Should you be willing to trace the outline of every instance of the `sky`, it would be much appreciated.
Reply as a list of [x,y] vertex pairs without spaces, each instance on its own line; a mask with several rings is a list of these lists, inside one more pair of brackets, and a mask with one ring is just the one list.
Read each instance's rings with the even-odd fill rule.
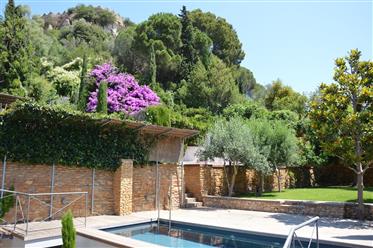
[[[235,29],[242,44],[246,55],[241,65],[247,67],[253,72],[257,82],[266,85],[279,78],[285,85],[289,85],[299,92],[309,94],[316,90],[321,82],[329,83],[333,81],[334,59],[346,56],[349,50],[357,48],[362,52],[364,60],[373,60],[373,0],[282,0],[191,0],[187,1],[177,0],[113,0],[103,1],[93,0],[89,1],[61,0],[15,0],[16,4],[25,4],[31,7],[32,14],[41,14],[51,12],[62,12],[68,8],[80,4],[87,4],[98,5],[112,9],[117,12],[123,17],[129,18],[136,23],[142,22],[154,13],[163,12],[178,14],[183,4],[190,10],[198,8],[204,11],[209,11],[227,20]],[[0,8],[4,9],[6,0],[1,0]]]

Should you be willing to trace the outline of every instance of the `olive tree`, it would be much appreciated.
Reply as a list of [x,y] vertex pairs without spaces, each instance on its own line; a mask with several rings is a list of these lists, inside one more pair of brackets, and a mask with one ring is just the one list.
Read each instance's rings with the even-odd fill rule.
[[[299,155],[298,146],[298,139],[296,138],[294,130],[290,128],[283,122],[279,121],[275,121],[269,122],[265,120],[257,119],[252,119],[248,121],[248,125],[250,130],[253,135],[253,140],[254,144],[260,152],[266,159],[272,170],[276,172],[276,175],[278,183],[278,191],[281,192],[281,178],[280,173],[279,166],[289,166],[296,165],[299,160],[298,153]],[[263,188],[261,184],[261,192]],[[263,180],[260,181],[263,183]]]
[[[228,121],[224,119],[219,119],[208,132],[203,149],[200,154],[200,158],[207,159],[222,158],[224,162],[225,177],[227,182],[228,190],[228,195],[231,196],[234,194],[234,187],[239,165],[240,166],[245,166],[264,173],[270,172],[270,167],[266,159],[257,148],[254,143],[254,137],[246,122],[240,118],[232,118]],[[230,179],[227,173],[227,168],[229,165],[233,171],[231,174]]]

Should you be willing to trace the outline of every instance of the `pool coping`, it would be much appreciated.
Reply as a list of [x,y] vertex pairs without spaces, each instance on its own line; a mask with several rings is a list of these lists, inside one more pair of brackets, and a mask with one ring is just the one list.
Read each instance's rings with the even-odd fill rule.
[[[228,231],[240,233],[245,234],[251,234],[261,236],[269,236],[269,235],[273,237],[285,239],[286,241],[287,235],[278,234],[269,232],[262,232],[246,230],[232,228],[226,227],[222,227],[211,225],[202,224],[190,222],[176,221],[177,220],[171,222],[174,223],[181,224],[185,224],[187,225],[205,228],[210,228],[217,229],[223,231]],[[350,248],[352,244],[354,248],[372,248],[371,246],[361,245],[352,243],[340,242],[334,240],[326,239],[318,239],[321,244],[331,245],[335,245]],[[309,239],[305,237],[301,236],[298,236],[299,239],[303,241],[309,241]],[[168,220],[166,219],[159,219],[166,222],[168,222]]]
[[[94,233],[95,235],[91,236],[89,235],[90,231],[85,233],[84,229],[94,229],[92,228],[82,228],[77,230],[77,234],[82,234],[82,236],[91,237],[95,240],[107,243],[104,241],[106,240],[102,240],[96,235],[103,234],[106,238],[109,234],[113,238],[112,234],[113,236],[125,238],[120,241],[122,242],[125,241],[126,242],[135,243],[138,245],[132,246],[124,245],[123,243],[119,243],[113,242],[113,239],[107,241],[111,244],[121,247],[130,248],[139,247],[143,247],[146,245],[145,247],[164,248],[164,246],[154,244],[125,237],[104,231],[106,229],[110,229],[135,225],[145,224],[151,222],[155,222],[158,220],[151,218],[148,220],[135,221],[130,223],[114,225],[97,228]],[[171,223],[181,224],[198,227],[205,228],[209,228],[216,229],[222,231],[227,231],[245,234],[249,234],[261,236],[269,236],[277,238],[286,239],[288,235],[279,234],[268,232],[262,232],[246,230],[217,226],[197,223],[193,222],[189,222],[174,220],[172,220]],[[327,245],[335,245],[343,247],[366,248],[373,248],[370,246],[364,245],[346,242],[341,242],[331,239],[319,239],[319,243]],[[299,239],[303,241],[310,241],[307,237],[302,236],[298,236]],[[161,218],[159,220],[164,223],[166,223],[170,220]],[[140,243],[136,242],[142,242]]]
[[154,244],[125,237],[108,232],[103,231],[99,229],[91,228],[80,228],[76,230],[77,235],[106,244],[121,248],[135,248],[139,247],[146,248],[163,248],[165,247]]

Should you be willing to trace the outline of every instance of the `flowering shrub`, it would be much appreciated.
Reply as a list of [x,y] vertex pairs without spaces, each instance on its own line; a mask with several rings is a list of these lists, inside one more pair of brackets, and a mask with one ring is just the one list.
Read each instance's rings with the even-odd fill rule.
[[117,112],[124,112],[128,114],[134,114],[149,106],[155,105],[159,104],[159,97],[147,86],[140,86],[132,75],[124,73],[118,73],[117,69],[108,63],[102,65],[98,65],[91,71],[90,76],[95,79],[95,89],[89,95],[87,106],[87,112],[94,112],[96,109],[98,101],[97,97],[98,95],[98,87],[102,81],[106,81],[108,84],[108,113]]

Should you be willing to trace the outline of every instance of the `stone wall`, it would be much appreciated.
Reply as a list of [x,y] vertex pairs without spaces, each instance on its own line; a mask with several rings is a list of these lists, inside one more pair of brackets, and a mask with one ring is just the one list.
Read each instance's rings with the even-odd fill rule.
[[[356,184],[356,174],[350,169],[343,165],[337,161],[326,166],[322,166],[315,168],[315,179],[317,184],[323,186],[347,185],[351,185]],[[373,187],[373,168],[366,170],[364,177],[364,185],[366,186]],[[330,177],[331,174],[334,177]]]
[[[203,195],[225,195],[227,192],[227,184],[225,174],[232,175],[230,170],[228,167],[226,173],[223,167],[216,167],[209,165],[185,165],[184,171],[185,173],[185,186],[186,192],[192,193],[200,202]],[[260,176],[253,170],[240,167],[237,176],[234,190],[235,194],[242,194],[250,192],[255,192],[257,184],[259,184],[258,179]],[[265,176],[264,190],[267,191],[277,190],[278,186],[278,181],[276,175]],[[288,188],[290,185],[290,180],[287,169],[280,169],[281,177],[281,188]]]
[[[133,199],[132,197],[133,206],[132,207],[134,212],[139,211],[143,211],[152,210],[156,209],[156,166],[143,166],[134,168],[133,179]],[[159,167],[159,172],[161,176],[160,187],[160,205],[161,209],[169,209],[169,202],[168,195],[170,184],[172,184],[172,208],[176,208],[180,205],[182,194],[182,187],[180,175],[181,175],[181,168],[173,164],[161,164]]]
[[[270,200],[248,199],[229,197],[208,196],[204,196],[203,199],[204,206],[210,207],[235,209],[281,213],[286,213],[295,214],[324,217],[345,218],[358,219],[357,215],[358,211],[357,204],[353,203],[322,202],[318,201],[305,201],[283,200]],[[365,218],[368,220],[373,220],[373,204],[364,204],[365,208]]]
[[[82,167],[76,167],[57,165],[55,166],[53,192],[88,192],[87,197],[87,215],[122,215],[130,213],[133,211],[141,211],[152,210],[156,208],[155,199],[156,166],[132,166],[132,160],[122,160],[122,164],[116,171],[100,170],[96,169],[94,175],[94,193],[92,198],[93,169]],[[5,188],[9,190],[13,186],[15,191],[29,193],[47,193],[51,192],[52,170],[52,165],[33,165],[9,162],[9,160],[6,167]],[[53,212],[55,212],[60,208],[76,200],[69,208],[70,208],[75,216],[85,216],[85,208],[86,202],[84,196],[78,199],[82,195],[56,195],[51,198],[50,196],[39,196],[30,198],[30,220],[40,220],[49,217],[50,207],[40,201],[48,203],[53,202]],[[181,193],[180,167],[175,164],[160,164],[160,170],[161,180],[160,207],[168,209],[169,204],[168,193],[170,182],[172,182],[172,205],[174,209],[180,207]],[[26,209],[28,198],[20,195],[19,198],[24,213],[26,213]],[[5,216],[8,221],[13,221],[15,207],[13,207]],[[64,211],[60,212],[54,218],[60,218]],[[0,180],[1,182],[2,168],[0,165]],[[18,207],[18,216],[21,217],[21,211]],[[94,202],[92,213],[92,201]]]

